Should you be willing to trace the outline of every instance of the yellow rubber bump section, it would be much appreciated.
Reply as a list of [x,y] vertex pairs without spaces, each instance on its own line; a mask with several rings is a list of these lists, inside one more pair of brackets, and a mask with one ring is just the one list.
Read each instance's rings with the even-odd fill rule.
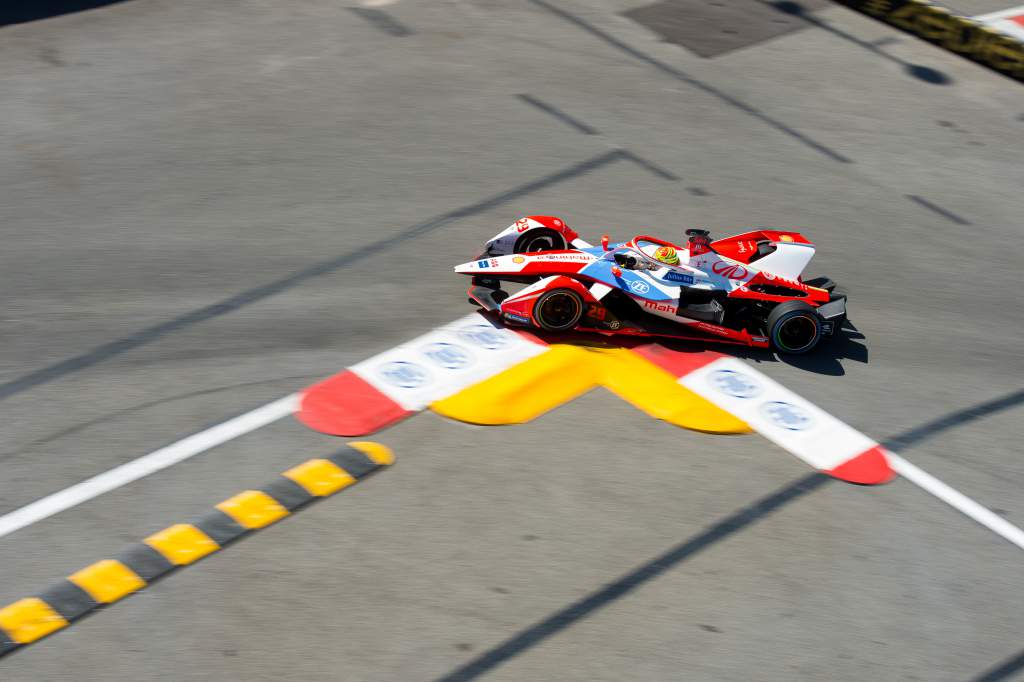
[[243,527],[249,529],[255,529],[262,528],[275,522],[288,515],[289,511],[275,499],[263,491],[250,490],[238,494],[216,505],[217,508],[232,518]]
[[356,482],[356,478],[327,459],[312,459],[283,473],[283,476],[293,481],[304,488],[310,494],[316,497],[322,497],[331,495]]
[[393,451],[389,448],[379,443],[365,441],[349,442],[349,446],[363,453],[379,466],[388,466],[394,463],[395,459]]
[[624,349],[608,349],[599,351],[607,360],[602,382],[605,387],[633,406],[654,418],[666,421],[680,427],[698,431],[721,434],[750,432],[751,428],[746,423],[678,383],[676,377],[634,352]]
[[554,345],[547,351],[453,395],[432,404],[431,409],[442,416],[469,423],[487,425],[516,424],[527,422],[589,391],[600,383],[601,363],[593,360],[597,356],[594,350],[568,345]]
[[171,563],[176,566],[188,565],[209,554],[216,551],[220,548],[218,544],[203,532],[191,524],[176,524],[144,539],[144,543],[157,551]]
[[67,626],[69,622],[41,599],[33,597],[17,601],[0,610],[0,627],[15,644],[27,644],[35,641]]
[[446,417],[469,423],[491,425],[525,423],[600,384],[647,414],[684,428],[714,433],[739,433],[751,431],[747,424],[679,384],[674,376],[628,349],[555,345],[549,351],[431,405],[431,409]]
[[384,466],[381,462],[386,462],[393,457],[390,450],[375,443],[359,442],[351,444],[326,458],[333,464],[340,468],[353,477],[358,480],[379,470]]
[[108,559],[93,564],[69,576],[68,580],[85,591],[98,603],[106,604],[114,602],[144,587],[147,583],[133,571],[119,561]]

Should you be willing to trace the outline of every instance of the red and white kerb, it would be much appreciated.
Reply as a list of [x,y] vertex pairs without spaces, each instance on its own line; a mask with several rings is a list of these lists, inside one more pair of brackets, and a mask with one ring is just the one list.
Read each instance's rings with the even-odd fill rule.
[[303,393],[297,416],[303,423],[317,431],[340,436],[361,436],[370,434],[426,408],[429,404],[489,378],[546,350],[548,346],[527,332],[498,327],[482,314],[473,313],[447,325],[359,363],[341,373],[312,386]]
[[688,354],[678,353],[652,345],[636,349],[640,354],[678,376],[680,384],[749,424],[756,431],[816,469],[848,482],[867,485],[884,483],[895,476],[886,452],[878,443],[746,364],[734,358],[714,353]]

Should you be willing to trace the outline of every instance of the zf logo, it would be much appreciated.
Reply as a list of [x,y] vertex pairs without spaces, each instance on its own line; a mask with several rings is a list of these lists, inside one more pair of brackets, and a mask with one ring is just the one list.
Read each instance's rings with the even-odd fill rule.
[[771,401],[763,404],[760,409],[763,415],[771,421],[778,427],[793,431],[801,431],[810,428],[813,424],[813,419],[804,409],[792,404],[780,401]]
[[459,346],[451,343],[437,342],[427,346],[421,351],[424,355],[438,365],[447,369],[456,370],[469,366],[473,362],[472,358],[466,350]]
[[428,375],[425,369],[414,363],[402,361],[395,361],[386,364],[379,368],[378,373],[391,384],[408,389],[417,388],[428,382]]
[[640,294],[644,294],[648,293],[650,289],[649,285],[641,280],[634,280],[629,283],[629,288],[635,293]]
[[709,383],[723,393],[738,398],[746,399],[754,397],[761,393],[761,387],[755,380],[740,372],[729,370],[718,370],[709,375]]

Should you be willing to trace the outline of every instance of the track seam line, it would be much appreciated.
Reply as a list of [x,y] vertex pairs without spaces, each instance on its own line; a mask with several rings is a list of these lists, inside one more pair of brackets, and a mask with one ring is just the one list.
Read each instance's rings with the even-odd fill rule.
[[210,449],[274,422],[294,412],[299,400],[299,393],[293,393],[183,439],[38,500],[0,517],[0,538],[115,489],[181,462]]

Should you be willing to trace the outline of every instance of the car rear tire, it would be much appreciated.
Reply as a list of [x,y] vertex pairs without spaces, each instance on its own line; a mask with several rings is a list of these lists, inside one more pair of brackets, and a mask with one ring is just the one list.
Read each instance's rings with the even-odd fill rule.
[[560,288],[551,290],[544,293],[537,299],[533,309],[533,316],[540,328],[549,331],[557,332],[570,330],[578,324],[584,312],[583,298],[577,293],[569,289]]
[[802,354],[811,351],[818,343],[822,337],[821,320],[813,307],[802,301],[786,301],[775,307],[768,316],[767,321],[768,334],[773,348],[780,352],[790,354]]
[[564,236],[553,229],[545,228],[534,228],[521,235],[516,241],[512,253],[531,253],[545,251],[566,249],[567,245]]

